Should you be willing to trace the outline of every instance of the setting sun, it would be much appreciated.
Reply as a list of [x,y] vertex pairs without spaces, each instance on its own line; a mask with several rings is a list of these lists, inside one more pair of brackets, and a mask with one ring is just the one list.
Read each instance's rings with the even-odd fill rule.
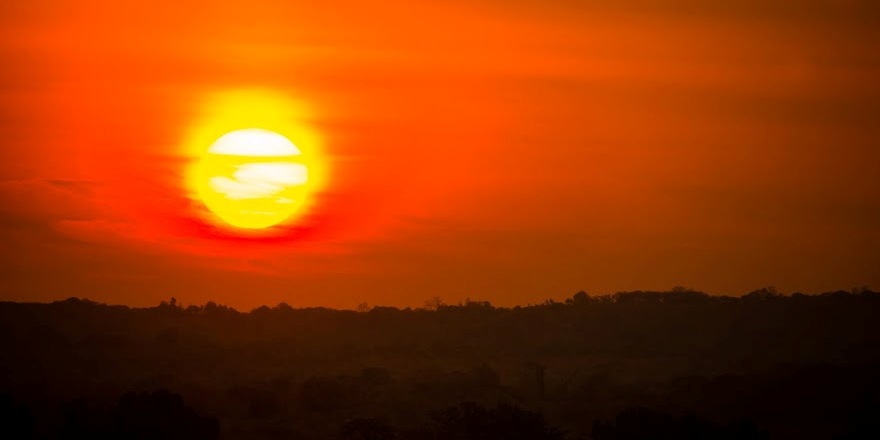
[[251,128],[232,131],[222,136],[213,143],[199,164],[196,178],[199,195],[209,209],[225,222],[236,227],[251,229],[261,229],[275,225],[290,217],[302,204],[308,181],[308,168],[298,161],[301,152],[292,142],[280,134],[262,129]]
[[185,146],[193,157],[188,176],[188,186],[193,200],[207,208],[204,220],[218,225],[250,230],[260,230],[295,221],[307,210],[310,198],[322,181],[323,167],[318,155],[319,141],[306,122],[309,115],[301,104],[295,103],[272,91],[236,90],[219,93],[208,98],[200,119],[196,120]]

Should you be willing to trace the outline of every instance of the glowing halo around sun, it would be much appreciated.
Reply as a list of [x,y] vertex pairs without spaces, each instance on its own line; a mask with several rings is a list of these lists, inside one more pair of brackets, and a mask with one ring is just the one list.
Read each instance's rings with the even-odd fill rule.
[[202,202],[207,209],[207,216],[213,223],[242,230],[257,231],[293,222],[309,208],[313,193],[322,185],[325,171],[318,154],[319,144],[315,135],[304,123],[308,118],[301,108],[276,94],[268,92],[236,91],[217,95],[206,101],[203,119],[193,127],[187,146],[195,158],[186,179],[194,200]]

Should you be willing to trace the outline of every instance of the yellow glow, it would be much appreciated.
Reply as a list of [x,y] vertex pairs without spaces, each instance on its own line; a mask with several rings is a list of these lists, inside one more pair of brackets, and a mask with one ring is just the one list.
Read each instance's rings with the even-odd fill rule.
[[[317,154],[318,146],[317,138],[303,123],[306,115],[289,101],[267,92],[230,92],[216,97],[206,103],[205,119],[195,126],[191,134],[188,146],[197,158],[188,175],[188,185],[194,196],[203,202],[213,215],[213,219],[235,227],[247,229],[262,229],[294,220],[308,207],[311,194],[323,183],[324,167]],[[291,139],[295,140],[303,146],[302,150]]]

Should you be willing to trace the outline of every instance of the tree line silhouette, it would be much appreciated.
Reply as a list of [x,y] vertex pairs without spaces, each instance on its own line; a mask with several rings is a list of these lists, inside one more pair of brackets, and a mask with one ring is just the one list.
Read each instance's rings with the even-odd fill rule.
[[785,295],[766,287],[739,297],[715,296],[679,287],[665,292],[623,292],[595,297],[581,291],[564,301],[508,308],[470,299],[450,306],[435,296],[418,309],[362,306],[353,311],[292,307],[284,303],[243,312],[211,302],[201,306],[182,306],[173,299],[151,308],[112,306],[74,298],[49,304],[0,302],[0,438],[25,439],[392,439],[624,440],[657,439],[845,439],[878,438],[880,341],[880,294],[864,288],[813,295]]

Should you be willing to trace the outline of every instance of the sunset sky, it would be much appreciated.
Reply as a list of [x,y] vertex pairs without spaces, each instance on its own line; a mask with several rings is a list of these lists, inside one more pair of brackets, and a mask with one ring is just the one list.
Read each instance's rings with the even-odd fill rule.
[[[101,0],[6,1],[0,8],[0,300],[51,301],[74,296],[141,307],[174,297],[186,305],[214,301],[245,310],[264,304],[353,308],[359,303],[417,307],[434,295],[453,303],[468,297],[506,306],[564,299],[580,289],[596,294],[686,286],[712,293],[738,295],[772,284],[782,291],[812,293],[880,283],[880,3],[874,0],[600,1],[240,1],[109,2]],[[217,224],[186,182],[189,168],[199,159],[193,136],[223,101],[237,94],[254,94],[287,103],[296,146],[321,158],[325,181],[296,220],[256,236]]]

